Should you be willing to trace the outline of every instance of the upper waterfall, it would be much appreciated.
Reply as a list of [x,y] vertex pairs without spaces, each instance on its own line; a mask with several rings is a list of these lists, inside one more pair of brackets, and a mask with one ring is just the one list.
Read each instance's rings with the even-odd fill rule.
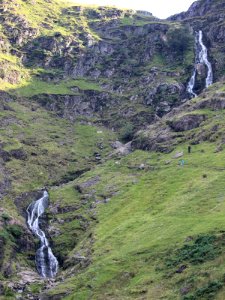
[[187,87],[187,91],[191,96],[196,97],[197,97],[197,95],[194,91],[195,83],[196,85],[197,65],[200,64],[204,64],[207,68],[207,76],[205,82],[205,87],[208,88],[213,82],[213,73],[212,66],[208,59],[208,52],[206,47],[203,42],[203,34],[201,30],[198,30],[200,31],[196,33],[196,48],[195,67],[193,73],[188,83]]
[[53,254],[45,234],[39,227],[39,217],[43,214],[45,210],[48,206],[48,195],[47,191],[44,191],[43,196],[39,199],[37,201],[33,202],[28,206],[27,210],[28,218],[27,222],[29,227],[33,233],[37,236],[41,243],[41,247],[37,250],[36,255],[36,263],[37,269],[39,273],[42,277],[48,277],[52,278],[56,275],[58,268],[58,262],[56,258]]
[[200,63],[202,63],[206,65],[208,69],[207,73],[206,84],[206,88],[213,84],[213,75],[212,66],[210,62],[208,60],[208,52],[206,47],[203,43],[203,34],[201,30],[199,32],[199,43],[201,47],[201,51],[199,53],[199,57]]

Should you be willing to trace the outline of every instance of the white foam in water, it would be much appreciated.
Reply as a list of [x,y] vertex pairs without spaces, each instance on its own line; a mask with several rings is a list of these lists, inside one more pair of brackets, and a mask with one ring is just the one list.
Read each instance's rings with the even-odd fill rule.
[[187,87],[187,91],[191,96],[196,97],[197,97],[197,95],[194,91],[195,84],[197,71],[196,66],[197,63],[201,63],[207,66],[207,74],[205,87],[208,88],[213,82],[213,72],[211,63],[208,60],[208,52],[206,47],[203,43],[203,34],[201,30],[197,33],[196,34],[196,61],[195,68],[191,77],[191,78],[188,83]]
[[200,63],[204,63],[207,67],[208,69],[206,81],[206,88],[208,88],[211,84],[212,86],[213,81],[213,77],[212,66],[210,62],[208,60],[208,55],[206,46],[203,43],[202,38],[203,40],[203,35],[201,29],[199,32],[199,43],[201,47],[201,52],[200,50],[199,55]]
[[58,270],[58,262],[51,249],[49,246],[49,244],[44,232],[40,229],[39,224],[39,217],[43,214],[45,210],[48,206],[48,199],[49,197],[47,191],[44,191],[43,196],[39,199],[37,201],[33,202],[28,206],[27,210],[28,218],[27,222],[30,229],[39,239],[42,246],[37,250],[36,255],[36,264],[38,272],[41,276],[45,278],[47,277],[51,278],[55,276]]

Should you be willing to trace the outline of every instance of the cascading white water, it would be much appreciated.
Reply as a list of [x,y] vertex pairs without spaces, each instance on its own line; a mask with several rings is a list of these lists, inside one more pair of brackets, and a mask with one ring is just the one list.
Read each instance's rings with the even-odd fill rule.
[[43,196],[39,199],[37,201],[33,202],[28,206],[27,211],[28,217],[27,222],[30,229],[38,238],[40,240],[41,246],[36,253],[36,264],[38,272],[41,276],[45,278],[47,277],[51,278],[55,276],[57,272],[58,268],[58,262],[52,251],[50,247],[47,239],[44,232],[40,229],[39,224],[39,217],[43,214],[45,210],[48,206],[48,200],[49,196],[47,191],[44,191]]
[[188,83],[187,90],[190,95],[194,97],[197,97],[197,95],[196,92],[195,94],[193,90],[195,85],[196,73],[196,69],[194,69],[192,76]]
[[213,80],[213,75],[212,66],[210,62],[208,60],[208,55],[206,46],[203,43],[202,38],[203,40],[203,35],[201,29],[199,32],[199,43],[201,47],[201,51],[199,53],[199,57],[200,63],[204,63],[207,67],[208,69],[206,81],[206,88],[208,88],[211,84],[212,86]]
[[195,64],[195,68],[191,77],[188,83],[187,87],[187,91],[191,96],[196,97],[197,97],[197,95],[194,91],[195,84],[196,80],[197,68],[197,64],[199,63],[203,64],[207,66],[207,74],[205,87],[208,88],[213,82],[213,72],[211,63],[208,60],[208,55],[206,46],[203,43],[203,34],[201,30],[197,33],[196,34],[196,53]]

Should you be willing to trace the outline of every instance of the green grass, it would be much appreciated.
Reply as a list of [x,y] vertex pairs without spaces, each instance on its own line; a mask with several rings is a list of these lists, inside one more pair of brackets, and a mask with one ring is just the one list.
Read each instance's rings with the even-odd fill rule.
[[73,91],[72,92],[71,88],[76,87],[82,90],[88,90],[101,91],[101,87],[96,83],[85,79],[71,80],[63,80],[56,83],[51,82],[47,82],[35,79],[34,79],[30,81],[24,81],[17,85],[12,85],[7,89],[9,93],[24,97],[31,97],[35,95],[42,94],[49,94],[64,95],[64,94],[68,95],[72,95],[78,93]]
[[[117,134],[108,129],[89,123],[82,124],[57,117],[53,112],[46,111],[31,99],[22,99],[42,94],[75,95],[84,90],[102,91],[101,82],[110,83],[109,90],[114,85],[125,89],[123,96],[111,93],[118,102],[103,116],[105,124],[109,119],[115,128],[122,124],[130,124],[127,119],[120,117],[128,112],[137,122],[136,113],[153,113],[152,109],[142,105],[144,97],[159,83],[173,84],[178,83],[167,72],[178,72],[183,79],[178,81],[185,83],[188,75],[184,70],[193,64],[193,52],[191,48],[184,53],[183,60],[174,61],[167,56],[162,56],[157,50],[166,45],[166,36],[158,40],[152,60],[146,61],[139,68],[139,52],[131,57],[126,50],[115,54],[116,58],[123,53],[125,58],[122,66],[126,72],[130,68],[137,71],[132,78],[114,75],[116,78],[93,80],[86,78],[74,80],[56,80],[63,77],[65,71],[56,69],[25,69],[19,59],[10,54],[0,53],[0,59],[3,71],[20,73],[18,83],[14,85],[2,80],[0,88],[22,98],[6,104],[12,109],[0,111],[1,120],[0,139],[3,150],[9,153],[13,150],[22,150],[28,155],[25,159],[19,159],[12,156],[1,167],[0,181],[3,187],[4,178],[10,177],[10,187],[2,200],[5,215],[0,220],[1,236],[9,241],[4,249],[4,263],[8,263],[13,259],[14,275],[20,267],[34,268],[34,262],[28,259],[28,252],[17,254],[17,242],[20,237],[25,221],[19,212],[24,212],[29,200],[15,201],[20,194],[48,187],[50,195],[50,206],[47,213],[53,251],[61,262],[57,284],[49,293],[55,295],[66,293],[64,299],[122,300],[131,299],[165,299],[169,300],[188,299],[224,299],[224,249],[225,207],[224,186],[225,178],[225,150],[215,153],[217,144],[224,141],[224,111],[194,110],[194,114],[204,114],[208,117],[200,128],[174,136],[174,152],[169,154],[161,154],[153,152],[135,151],[126,157],[113,156],[110,144],[118,138]],[[7,2],[13,9],[14,17],[9,25],[15,29],[18,25],[16,21],[18,16],[25,18],[30,27],[39,29],[36,37],[51,37],[60,32],[60,39],[72,37],[77,45],[78,51],[84,48],[84,39],[81,34],[91,34],[96,43],[103,37],[93,29],[97,23],[100,19],[89,19],[88,15],[90,7],[85,8],[80,12],[70,8],[79,4],[72,2],[66,3],[54,0],[50,4],[43,0],[36,0],[36,6],[30,1],[17,0],[18,6],[12,1]],[[143,26],[150,23],[160,23],[176,28],[177,23],[162,22],[140,16],[128,17],[124,10],[120,19],[112,30],[123,30],[125,26]],[[187,144],[203,134],[214,143],[205,143],[199,138],[200,144],[192,147],[192,153],[187,155]],[[146,88],[139,75],[149,75],[151,67],[157,67],[155,79]],[[89,266],[77,266],[76,258],[78,254],[91,260]],[[180,166],[179,161],[171,158],[178,151],[184,151],[185,166]],[[213,85],[207,93],[207,97],[213,96],[215,92],[225,90],[222,85]],[[94,178],[98,178],[94,184],[84,188],[80,194],[78,186]],[[38,284],[31,284],[30,289],[31,293],[40,294],[43,286]],[[105,64],[95,66],[105,71],[107,66],[112,63],[114,58],[110,56]],[[56,79],[50,82],[39,79],[49,74]],[[123,131],[123,136],[133,134],[133,126]],[[211,133],[211,129],[217,123],[220,127],[217,133]],[[135,95],[139,98],[131,104],[128,97]],[[100,153],[102,158],[101,162],[96,160],[96,153]],[[176,271],[183,265],[187,267],[180,273]],[[105,23],[112,21],[109,17],[103,17]],[[144,36],[139,46],[147,44]],[[169,99],[165,93],[158,100]],[[11,298],[9,289],[4,297]],[[185,295],[180,291],[184,288],[188,289]],[[2,275],[1,281],[8,282]],[[18,281],[15,274],[12,280]],[[190,103],[203,100],[199,98]],[[70,10],[63,12],[63,7]],[[182,112],[175,117],[183,116]],[[143,88],[143,96],[139,93]],[[98,7],[92,8],[99,12]]]
[[[8,162],[6,166],[14,178],[12,184],[13,190],[20,192],[40,188],[48,182],[54,183],[58,181],[69,172],[90,167],[94,162],[94,152],[100,151],[103,156],[110,151],[110,141],[115,138],[113,134],[107,130],[102,128],[88,125],[72,124],[68,121],[57,117],[32,103],[14,103],[9,104],[13,110],[9,114],[7,110],[2,112],[2,117],[14,120],[5,128],[1,128],[1,140],[4,144],[4,150],[8,152],[15,149],[21,149],[26,152],[28,156],[28,160],[21,160],[13,158]],[[97,147],[100,142],[103,146],[102,151]],[[32,111],[32,106],[37,108]],[[58,169],[59,163],[61,166],[59,171]]]
[[[174,275],[164,268],[158,268],[168,256],[168,250],[173,251],[182,247],[189,236],[196,237],[200,235],[217,234],[224,229],[225,223],[224,212],[225,208],[224,187],[225,176],[223,171],[225,152],[215,153],[213,145],[205,143],[194,147],[192,155],[184,154],[185,163],[183,167],[179,166],[178,160],[173,160],[170,165],[165,165],[165,161],[169,159],[173,154],[163,155],[138,151],[121,160],[119,165],[113,161],[97,168],[94,173],[90,172],[90,176],[105,174],[94,188],[96,193],[107,194],[108,190],[114,186],[118,188],[119,194],[112,197],[108,204],[101,204],[97,206],[98,216],[98,222],[93,229],[95,242],[93,246],[92,264],[87,270],[73,278],[67,280],[63,285],[59,285],[52,293],[67,290],[74,290],[74,296],[69,296],[64,299],[86,299],[90,297],[94,299],[141,299],[143,294],[149,299],[180,299],[179,289],[195,275],[195,285],[191,288],[193,293],[207,285],[208,277],[204,278],[200,275],[203,270],[212,274],[209,278],[220,278],[223,274],[223,268],[217,262],[224,258],[222,253],[218,253],[216,257],[207,258],[195,266],[188,265],[188,269],[181,274]],[[141,171],[137,168],[141,162],[145,164],[147,170]],[[187,149],[182,147],[175,151]],[[200,152],[204,148],[204,153]],[[91,290],[88,286],[92,286]]]
[[141,17],[137,18],[136,15],[132,15],[134,16],[126,17],[122,18],[120,21],[121,26],[143,26],[147,24],[152,23],[154,18],[152,17]]
[[12,55],[7,53],[0,53],[0,62],[3,61],[8,61],[15,64],[19,63],[19,61],[18,57]]

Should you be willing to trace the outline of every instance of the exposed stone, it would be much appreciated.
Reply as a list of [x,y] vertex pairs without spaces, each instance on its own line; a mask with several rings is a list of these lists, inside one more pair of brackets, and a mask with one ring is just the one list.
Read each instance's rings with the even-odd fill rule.
[[184,272],[183,271],[188,267],[185,265],[181,265],[176,271],[176,273],[180,274]]
[[78,184],[74,187],[81,193],[84,193],[86,189],[91,187],[95,185],[100,181],[100,177],[99,176],[95,176],[97,177],[92,178],[87,181],[83,183]]
[[214,110],[216,110],[225,109],[225,98],[223,94],[221,96],[220,94],[218,95],[213,97],[209,99],[204,100],[196,103],[194,106],[195,109],[203,109],[208,108]]
[[175,131],[177,132],[190,130],[195,128],[199,127],[202,122],[205,121],[206,117],[205,115],[195,114],[189,114],[181,117],[177,120],[168,121],[169,126]]
[[113,143],[112,146],[112,147],[117,150],[115,150],[112,155],[119,155],[123,156],[127,155],[132,152],[132,148],[131,146],[132,142],[127,142],[129,143],[124,144],[118,141],[117,141]]
[[139,168],[140,170],[144,170],[145,168],[145,164],[141,163],[143,164],[140,164]]
[[176,159],[181,157],[185,154],[182,152],[178,152],[174,155],[173,156],[172,158]]
[[14,149],[10,151],[9,154],[11,156],[16,159],[22,160],[26,160],[27,158],[27,153],[22,149]]
[[181,288],[180,291],[181,295],[183,296],[188,294],[191,290],[191,286],[185,286]]

